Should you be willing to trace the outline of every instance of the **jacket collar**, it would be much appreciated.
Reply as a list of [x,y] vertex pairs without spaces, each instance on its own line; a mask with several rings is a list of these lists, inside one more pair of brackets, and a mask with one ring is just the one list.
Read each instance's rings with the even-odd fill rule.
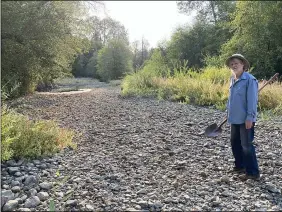
[[236,83],[242,80],[248,79],[247,78],[247,73],[245,72],[243,72],[239,79],[235,82],[235,80],[233,76],[231,78],[230,88]]
[[[244,71],[238,80],[239,81],[242,79],[247,79],[247,73],[245,72]],[[232,80],[235,81],[235,79],[232,75]]]

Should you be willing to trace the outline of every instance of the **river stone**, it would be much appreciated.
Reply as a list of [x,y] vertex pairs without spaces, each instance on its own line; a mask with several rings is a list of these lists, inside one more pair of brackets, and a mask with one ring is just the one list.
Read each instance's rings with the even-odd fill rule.
[[47,192],[39,192],[37,195],[41,201],[44,201],[48,199],[49,195]]
[[24,206],[27,208],[34,208],[40,204],[40,200],[37,196],[33,196],[29,198],[28,198],[25,203]]
[[16,200],[10,200],[7,202],[6,203],[3,208],[3,211],[11,211],[15,209],[18,205],[18,201]]

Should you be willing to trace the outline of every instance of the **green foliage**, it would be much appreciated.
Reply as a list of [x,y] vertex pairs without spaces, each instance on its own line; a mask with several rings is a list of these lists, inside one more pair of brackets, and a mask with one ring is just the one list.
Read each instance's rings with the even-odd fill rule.
[[81,19],[81,15],[85,13],[84,5],[80,2],[44,1],[18,1],[16,2],[6,1],[1,3],[2,10],[1,19],[2,23],[1,34],[1,50],[2,54],[1,79],[1,84],[6,86],[5,90],[9,92],[16,84],[19,85],[15,92],[8,95],[13,96],[29,93],[35,90],[39,82],[43,82],[45,84],[55,78],[65,73],[70,73],[72,63],[75,55],[82,51],[83,48],[87,48],[88,42],[80,36],[83,24],[77,24]]
[[211,67],[206,67],[202,73],[200,74],[200,78],[204,80],[209,80],[213,83],[224,85],[224,84],[229,82],[231,75],[230,71],[226,68],[220,68],[209,66]]
[[200,19],[211,22],[216,23],[229,20],[229,13],[231,13],[235,8],[235,1],[197,1],[190,0],[186,1],[177,1],[177,6],[180,12],[188,14],[191,14],[192,10],[197,12],[197,18]]
[[18,158],[24,157],[29,158],[35,158],[40,156],[51,155],[68,146],[75,147],[75,144],[71,142],[74,136],[74,132],[66,129],[61,128],[53,121],[35,121],[31,120],[26,116],[19,114],[12,110],[7,108],[5,105],[2,107],[1,122],[1,160],[8,160],[13,157]]
[[225,58],[235,53],[240,53],[247,57],[254,69],[253,73],[259,78],[270,77],[276,72],[282,73],[282,32],[281,28],[282,24],[282,18],[281,14],[282,2],[276,1],[237,1],[236,7],[236,11],[234,14],[234,18],[231,23],[231,27],[234,32],[234,36],[227,43],[222,46],[222,57]]
[[[197,21],[192,27],[188,28],[180,28],[175,32],[173,34],[168,44],[167,49],[167,54],[169,59],[178,60],[188,60],[188,67],[201,68],[205,65],[204,64],[206,55],[215,56],[220,53],[220,46],[226,42],[232,35],[228,32],[228,28],[218,25],[209,24],[201,21]],[[222,64],[219,65],[222,66]]]
[[[145,65],[144,69],[139,72],[129,75],[122,81],[122,95],[126,96],[129,95],[149,95],[154,96],[160,99],[165,99],[200,105],[214,105],[221,110],[225,110],[229,94],[230,72],[226,67],[219,68],[210,66],[199,72],[188,70],[185,66],[179,69],[183,71],[177,71],[172,75],[168,77],[164,77],[160,75],[156,75],[153,71],[151,72],[145,71],[146,67]],[[259,108],[261,111],[266,110],[273,110],[273,113],[277,115],[281,115],[282,96],[281,95],[282,85],[278,83],[274,83],[268,87],[264,88],[259,98]]]
[[127,45],[129,45],[128,33],[123,25],[119,22],[109,17],[102,19],[96,16],[93,16],[86,19],[84,23],[88,24],[88,28],[91,34],[89,35],[91,43],[90,47],[90,51],[80,54],[76,59],[74,63],[72,68],[72,72],[75,77],[87,77],[100,78],[97,72],[97,62],[98,52],[106,45],[108,45],[111,40],[119,40]]
[[89,60],[85,68],[85,76],[88,77],[98,78],[97,71],[97,64],[98,52],[94,52],[92,56]]
[[49,211],[51,212],[55,212],[55,203],[53,199],[51,199],[49,203]]
[[130,73],[132,70],[132,57],[129,47],[126,43],[121,40],[111,40],[107,45],[100,50],[98,54],[97,65],[97,73],[101,79],[102,81],[106,81],[107,82],[110,80],[118,79],[122,77],[127,73]]
[[149,77],[149,75],[153,76],[156,76],[169,77],[171,72],[168,66],[166,59],[162,54],[161,50],[157,49],[153,52],[153,53],[150,59],[146,61],[144,67],[143,66],[142,72],[146,72]]
[[123,80],[121,84],[122,92],[122,94],[128,96],[132,95],[136,95],[149,96],[154,94],[156,89],[155,90],[156,86],[154,80],[154,74],[149,72],[140,71],[138,72],[133,74],[128,74]]

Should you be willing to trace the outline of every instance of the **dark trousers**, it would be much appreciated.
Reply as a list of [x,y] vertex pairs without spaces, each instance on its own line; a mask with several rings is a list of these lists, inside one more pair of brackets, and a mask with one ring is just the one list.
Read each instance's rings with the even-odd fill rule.
[[235,167],[240,168],[245,168],[246,170],[246,174],[251,175],[259,175],[259,171],[257,159],[254,146],[253,144],[254,136],[254,126],[250,129],[246,129],[245,124],[231,124],[231,144],[233,155],[235,159]]

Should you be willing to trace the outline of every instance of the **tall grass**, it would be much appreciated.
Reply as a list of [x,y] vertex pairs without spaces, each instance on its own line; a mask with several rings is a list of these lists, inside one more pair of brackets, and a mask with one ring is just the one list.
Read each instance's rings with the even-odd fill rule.
[[[150,95],[160,99],[166,99],[174,101],[180,101],[186,103],[205,106],[212,105],[221,110],[225,110],[229,94],[230,72],[227,68],[223,67],[220,68],[209,66],[204,69],[200,72],[193,71],[186,68],[179,70],[173,70],[171,75],[167,70],[163,71],[169,74],[165,75],[160,75],[152,69],[149,72],[145,65],[145,68],[139,72],[126,76],[122,83],[122,95],[139,95],[143,96]],[[274,83],[265,87],[260,94],[259,99],[259,110],[272,110],[275,115],[282,115],[282,85],[278,83]]]
[[8,160],[12,158],[34,158],[42,156],[51,155],[59,151],[68,146],[75,148],[76,146],[72,141],[74,136],[74,132],[67,129],[61,128],[53,121],[36,120],[31,120],[27,117],[12,110],[6,107],[8,106],[2,105],[1,118],[1,161]]

